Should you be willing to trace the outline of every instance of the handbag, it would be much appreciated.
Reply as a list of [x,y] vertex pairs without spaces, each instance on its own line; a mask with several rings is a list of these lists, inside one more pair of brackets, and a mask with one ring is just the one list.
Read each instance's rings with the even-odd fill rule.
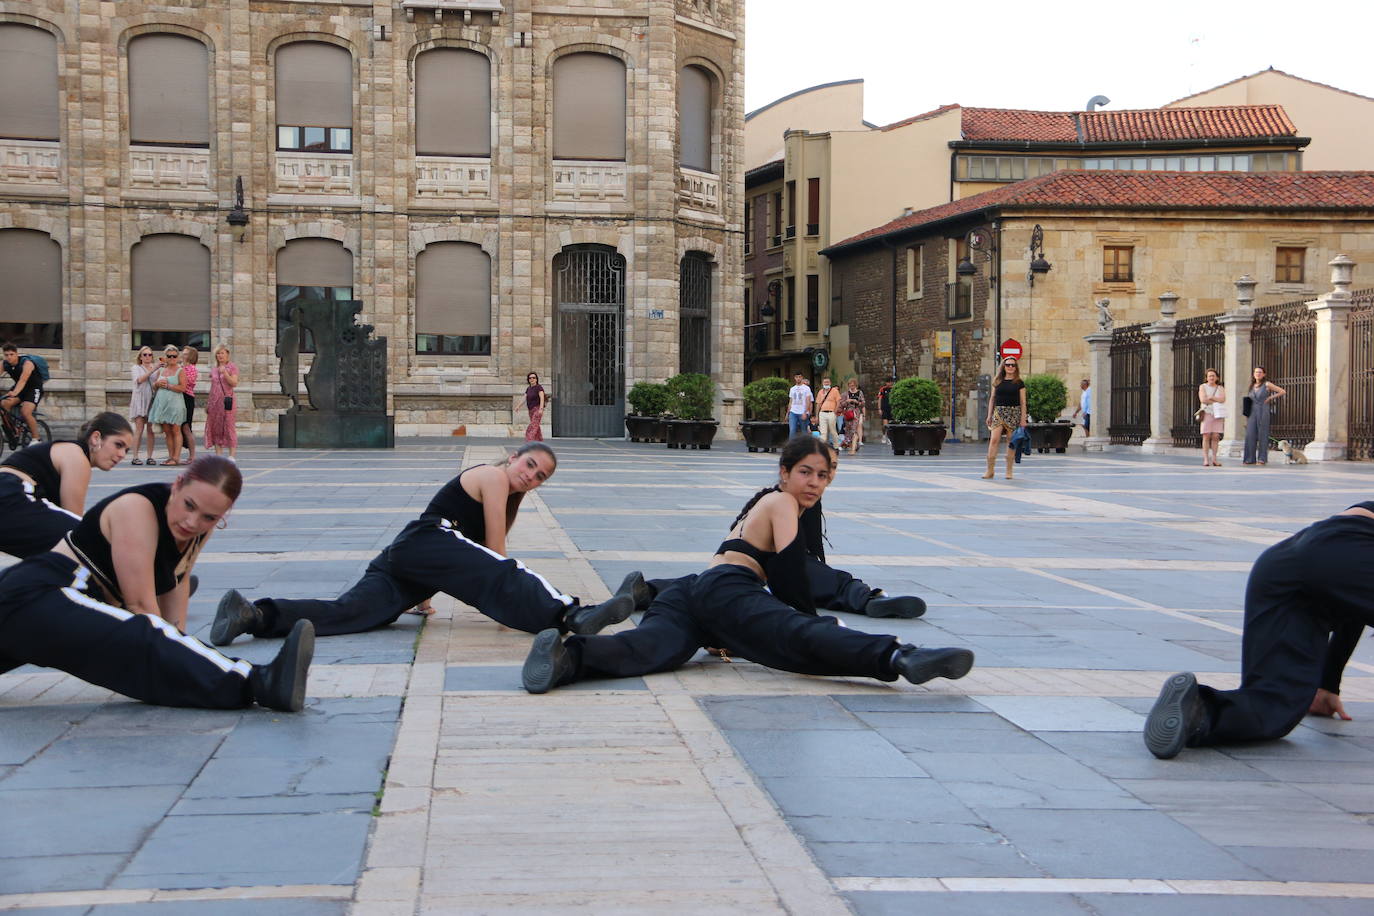
[[1217,419],[1225,419],[1228,415],[1228,406],[1223,402],[1215,402],[1210,405],[1212,409],[1211,412],[1212,416]]
[[1248,418],[1252,415],[1253,405],[1253,398],[1247,395],[1242,398],[1242,410],[1243,416]]
[[856,412],[852,409],[848,409],[844,411],[843,416],[846,421],[851,421],[856,419]]
[[226,412],[233,410],[233,396],[225,396],[223,399],[223,407]]

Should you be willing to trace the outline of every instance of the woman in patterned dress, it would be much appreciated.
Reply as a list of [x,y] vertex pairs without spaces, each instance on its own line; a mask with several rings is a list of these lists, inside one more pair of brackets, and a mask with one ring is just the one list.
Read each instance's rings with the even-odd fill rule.
[[203,444],[219,455],[222,447],[227,447],[229,460],[236,461],[237,438],[236,431],[236,410],[237,404],[235,390],[240,380],[238,367],[231,361],[228,346],[220,345],[214,352],[214,365],[211,370],[211,383],[207,407],[207,417]]

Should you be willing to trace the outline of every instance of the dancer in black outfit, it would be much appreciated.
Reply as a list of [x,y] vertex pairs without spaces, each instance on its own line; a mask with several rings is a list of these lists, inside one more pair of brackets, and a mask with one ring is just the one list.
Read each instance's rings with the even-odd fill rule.
[[132,444],[133,432],[127,420],[119,414],[103,411],[82,426],[75,441],[52,441],[36,443],[8,455],[0,466],[0,551],[21,558],[48,551],[80,521],[93,467],[106,472],[122,461]]
[[288,712],[302,709],[314,632],[307,621],[294,627],[275,660],[264,666],[229,658],[182,632],[189,592],[188,575],[212,528],[221,523],[240,491],[242,479],[234,463],[217,456],[202,456],[171,484],[150,482],[123,490],[96,504],[51,552],[37,554],[0,573],[0,672],[25,663],[52,667],[133,698],[157,705],[210,708],[242,708],[253,703]]
[[553,628],[538,634],[523,668],[523,684],[530,693],[541,693],[582,678],[636,676],[678,668],[703,647],[717,647],[721,654],[741,657],[773,668],[811,675],[866,676],[889,682],[901,677],[918,684],[935,677],[960,678],[971,669],[974,654],[962,648],[925,649],[899,643],[895,637],[873,635],[841,627],[835,618],[816,616],[805,572],[805,544],[798,523],[802,511],[818,501],[833,471],[833,454],[827,446],[809,435],[791,438],[780,454],[780,487],[762,490],[742,513],[706,571],[669,582],[650,605],[638,627],[609,636],[570,636],[565,639]]
[[615,597],[599,605],[584,607],[515,560],[505,556],[505,540],[525,494],[549,479],[557,465],[553,451],[541,442],[529,442],[500,464],[469,467],[442,487],[419,518],[409,523],[390,545],[370,563],[362,578],[336,600],[262,598],[251,603],[233,589],[222,598],[211,631],[211,643],[222,647],[244,632],[256,636],[279,636],[299,620],[312,620],[319,636],[362,632],[391,624],[410,608],[420,605],[437,592],[444,592],[474,607],[505,626],[534,633],[548,627],[589,634],[627,618],[634,608],[634,591],[645,587],[637,573],[626,579]]
[[1157,758],[1174,758],[1183,748],[1284,737],[1309,713],[1349,719],[1339,695],[1342,672],[1365,626],[1374,624],[1374,500],[1314,524],[1264,551],[1253,566],[1246,588],[1240,689],[1224,692],[1198,683],[1193,673],[1179,673],[1167,679],[1144,727],[1144,743]]

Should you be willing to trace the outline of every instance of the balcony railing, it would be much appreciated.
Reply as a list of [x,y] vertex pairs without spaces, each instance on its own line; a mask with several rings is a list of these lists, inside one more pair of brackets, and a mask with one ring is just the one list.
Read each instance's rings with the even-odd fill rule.
[[351,153],[320,153],[285,151],[276,151],[276,190],[283,192],[333,194],[350,194],[354,192],[353,175],[353,157]]
[[491,195],[491,162],[489,158],[417,156],[415,165],[416,173],[416,196],[423,198],[450,199],[489,199]]
[[719,212],[720,206],[721,183],[718,175],[685,168],[679,168],[678,200],[682,205],[713,213]]
[[598,201],[619,202],[627,200],[627,168],[625,162],[613,162],[566,160],[554,160],[552,164],[554,177],[552,196],[553,201]]
[[139,146],[129,148],[129,164],[130,186],[137,188],[168,190],[211,190],[210,180],[210,152],[205,149],[189,149],[170,147]]
[[42,141],[11,139],[0,139],[0,181],[34,184],[61,184],[62,157],[60,143],[53,141]]

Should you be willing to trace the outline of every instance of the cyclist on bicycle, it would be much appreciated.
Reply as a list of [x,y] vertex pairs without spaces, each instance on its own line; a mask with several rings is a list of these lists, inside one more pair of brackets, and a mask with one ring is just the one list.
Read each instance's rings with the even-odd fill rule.
[[[29,430],[32,442],[39,442],[39,429],[34,415],[42,396],[42,379],[33,360],[20,354],[17,345],[6,342],[1,349],[3,353],[3,368],[15,384],[0,401],[0,409],[11,411],[17,403],[22,416]],[[19,444],[13,441],[10,447],[15,447]]]
[[102,412],[80,428],[76,441],[54,441],[37,443],[10,454],[0,464],[0,517],[6,520],[0,528],[0,551],[23,559],[49,550],[80,522],[93,467],[108,471],[122,461],[132,443],[132,429],[124,416],[111,412]]

